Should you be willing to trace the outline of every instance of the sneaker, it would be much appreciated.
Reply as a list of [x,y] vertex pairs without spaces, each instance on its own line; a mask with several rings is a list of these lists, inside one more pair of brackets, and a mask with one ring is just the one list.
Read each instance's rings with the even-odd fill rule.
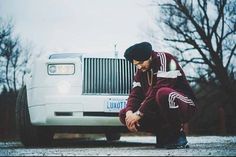
[[164,145],[164,148],[169,149],[180,149],[189,148],[188,142],[186,138],[185,133],[182,131],[180,131],[179,136],[180,137],[178,137],[176,142],[169,143]]

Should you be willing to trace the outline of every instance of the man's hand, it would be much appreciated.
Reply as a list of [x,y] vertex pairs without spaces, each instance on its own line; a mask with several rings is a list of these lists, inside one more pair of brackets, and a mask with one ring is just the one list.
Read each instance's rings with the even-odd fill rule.
[[138,122],[141,118],[141,117],[131,111],[127,111],[126,113],[126,117],[125,119],[127,128],[132,132],[136,132],[138,131],[136,127],[140,125],[139,124]]

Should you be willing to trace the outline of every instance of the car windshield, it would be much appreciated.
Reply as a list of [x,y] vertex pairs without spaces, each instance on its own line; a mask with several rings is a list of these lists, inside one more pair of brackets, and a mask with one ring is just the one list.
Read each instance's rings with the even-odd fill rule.
[[72,58],[79,58],[83,55],[80,53],[60,53],[58,54],[53,54],[49,56],[49,59],[57,59]]

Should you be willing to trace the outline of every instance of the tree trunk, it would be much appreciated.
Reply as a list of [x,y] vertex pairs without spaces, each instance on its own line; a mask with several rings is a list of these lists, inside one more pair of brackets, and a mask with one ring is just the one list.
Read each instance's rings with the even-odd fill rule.
[[227,73],[227,70],[223,67],[217,67],[215,71],[216,76],[219,81],[221,85],[222,90],[225,92],[229,99],[230,104],[235,113],[236,113],[236,104],[235,85],[233,81],[231,80],[230,79]]
[[14,67],[13,76],[13,81],[14,93],[16,93],[16,71]]
[[217,68],[216,73],[215,71],[216,76],[218,79],[221,85],[221,87],[223,91],[226,95],[229,101],[228,103],[223,104],[225,119],[225,123],[227,131],[227,133],[233,133],[234,131],[234,119],[236,119],[236,115],[233,113],[236,113],[236,104],[235,85],[233,81],[229,78],[226,70],[224,69],[226,68]]
[[223,108],[224,107],[219,107],[218,110],[218,133],[221,135],[225,135],[227,133],[226,128],[226,127],[225,112]]
[[9,64],[9,60],[7,60],[6,69],[6,73],[5,71],[6,76],[6,80],[8,88],[9,91],[10,89],[10,85],[8,76]]

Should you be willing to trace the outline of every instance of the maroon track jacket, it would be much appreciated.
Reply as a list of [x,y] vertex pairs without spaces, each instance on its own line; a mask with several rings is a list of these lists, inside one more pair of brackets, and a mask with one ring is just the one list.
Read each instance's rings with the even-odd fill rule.
[[[131,110],[134,112],[138,110],[143,113],[148,109],[149,104],[155,100],[155,97],[158,90],[162,87],[168,87],[173,89],[181,93],[187,97],[191,100],[193,104],[191,104],[195,107],[194,102],[196,99],[192,90],[190,86],[182,69],[175,58],[175,57],[168,53],[160,52],[155,52],[153,51],[151,55],[152,59],[151,68],[149,71],[143,72],[141,70],[137,70],[137,71],[134,77],[133,87],[132,87],[127,103],[126,111]],[[151,69],[153,70],[153,82],[151,86],[148,83],[147,75],[150,74]]]

